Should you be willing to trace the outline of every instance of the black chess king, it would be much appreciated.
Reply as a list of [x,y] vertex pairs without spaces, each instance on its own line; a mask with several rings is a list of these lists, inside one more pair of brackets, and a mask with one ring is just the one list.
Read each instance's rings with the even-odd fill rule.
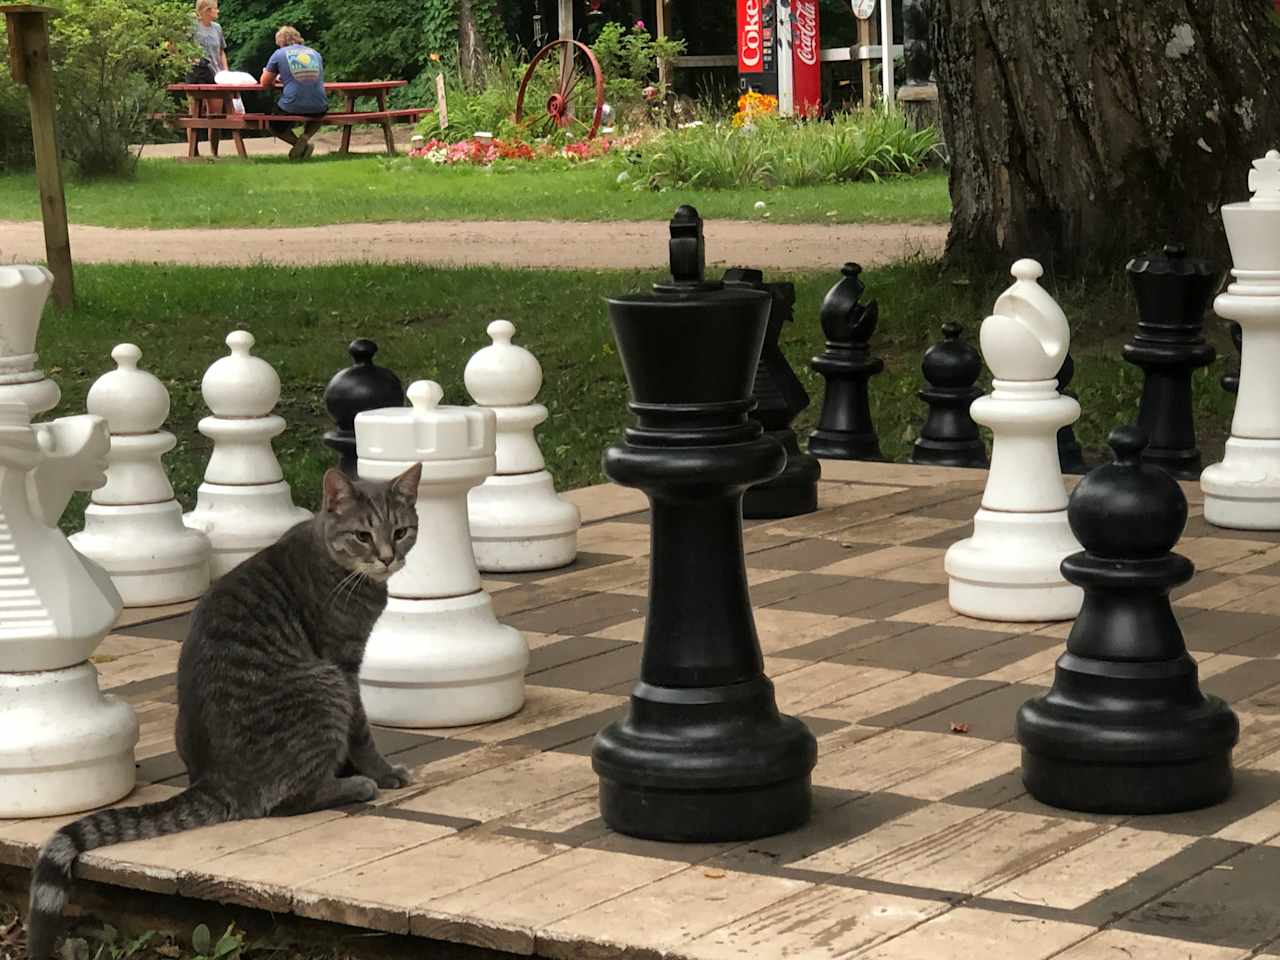
[[592,752],[604,822],[619,833],[663,841],[705,842],[752,839],[802,826],[810,816],[810,775],[816,759],[816,740],[801,721],[778,714],[772,682],[765,675],[749,597],[742,537],[742,502],[745,489],[781,473],[787,454],[750,416],[751,391],[769,316],[770,295],[762,291],[704,282],[702,223],[694,209],[681,206],[671,224],[672,282],[654,285],[654,292],[609,299],[609,318],[632,398],[630,408],[636,419],[622,442],[604,451],[604,470],[615,482],[644,491],[651,503],[651,555],[649,597],[639,681],[632,692],[628,714],[599,733]]

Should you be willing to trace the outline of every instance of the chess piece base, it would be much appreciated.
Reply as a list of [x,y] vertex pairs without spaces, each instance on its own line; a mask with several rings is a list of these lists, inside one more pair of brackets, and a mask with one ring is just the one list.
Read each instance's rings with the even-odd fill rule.
[[518,631],[497,622],[489,595],[484,590],[458,597],[419,600],[391,596],[386,609],[371,632],[360,674],[361,697],[371,723],[418,728],[462,726],[499,719],[517,712],[524,703],[524,671],[529,659],[527,642]]
[[210,580],[209,568],[210,546],[208,538],[198,531],[184,525],[181,508],[176,499],[158,503],[118,506],[91,503],[85,510],[85,529],[68,539],[76,550],[106,570],[127,608],[176,603],[196,598],[207,590]]
[[922,437],[915,441],[909,461],[914,464],[963,468],[988,468],[987,448],[981,438],[964,441],[933,440]]
[[133,751],[140,728],[130,705],[99,691],[97,670],[87,662],[61,670],[0,675],[0,728],[6,732],[0,745],[0,818],[35,818],[76,813],[115,802],[133,790],[136,769]]
[[1225,800],[1232,787],[1231,753],[1239,734],[1238,720],[1223,700],[1198,693],[1195,662],[1188,655],[1165,661],[1102,661],[1067,653],[1059,658],[1053,690],[1048,695],[1030,700],[1020,708],[1016,722],[1021,744],[1023,779],[1028,791],[1041,802],[1061,808],[1108,814],[1154,814],[1196,809]]
[[816,759],[816,740],[800,720],[777,714],[771,681],[761,676],[744,683],[702,688],[663,688],[641,682],[634,688],[628,717],[607,726],[596,738],[592,753],[593,770],[599,775],[601,815],[610,828],[627,835],[670,842],[722,842],[771,836],[802,826],[811,816],[810,774]]
[[807,446],[808,451],[812,456],[824,459],[842,459],[880,462],[884,460],[878,444],[878,435],[874,432],[856,433],[818,429],[811,433]]
[[782,473],[773,479],[751,487],[745,492],[743,500],[743,517],[750,519],[773,519],[803,515],[816,511],[818,504],[817,483],[821,474],[820,464],[815,457],[800,451],[797,438],[790,428],[780,431],[773,431],[765,434],[779,442],[787,452],[787,461]]
[[1206,521],[1217,526],[1234,529],[1280,530],[1280,440],[1230,437],[1227,442],[1223,461],[1206,468],[1201,475],[1201,486],[1205,496],[1204,513]]
[[572,563],[577,553],[577,533],[580,523],[578,507],[556,495],[551,474],[543,470],[532,473],[506,476],[496,475],[469,491],[467,501],[471,536],[477,567],[482,572],[512,572],[552,570]]
[[945,554],[945,569],[949,577],[949,604],[955,612],[978,619],[1008,622],[1041,622],[1073,619],[1078,613],[1084,599],[1082,588],[1067,583],[1060,572],[1061,560],[1081,549],[1070,529],[1065,510],[1040,513],[1003,513],[980,509],[974,517],[974,535],[951,546]]
[[233,485],[204,482],[198,487],[196,508],[183,516],[183,523],[206,534],[212,546],[210,565],[211,580],[219,578],[262,549],[274,543],[291,527],[310,518],[310,512],[293,504],[290,488],[285,480],[269,484],[255,485]]

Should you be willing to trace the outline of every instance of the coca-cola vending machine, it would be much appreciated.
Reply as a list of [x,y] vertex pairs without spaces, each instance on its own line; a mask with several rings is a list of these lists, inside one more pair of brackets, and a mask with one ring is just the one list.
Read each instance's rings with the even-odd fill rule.
[[818,0],[737,0],[738,69],[740,91],[752,90],[776,96],[779,102],[779,113],[784,116],[818,114],[821,102],[820,34]]

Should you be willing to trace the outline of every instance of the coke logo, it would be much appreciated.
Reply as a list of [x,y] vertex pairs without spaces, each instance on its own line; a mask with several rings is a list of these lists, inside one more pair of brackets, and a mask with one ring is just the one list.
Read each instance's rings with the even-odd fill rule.
[[818,19],[817,4],[812,0],[799,0],[794,7],[794,21],[798,35],[795,46],[798,57],[805,64],[811,66],[817,64],[819,58],[818,43]]
[[741,29],[740,52],[741,66],[745,68],[760,67],[762,58],[761,19],[761,0],[746,0],[743,9],[745,16]]

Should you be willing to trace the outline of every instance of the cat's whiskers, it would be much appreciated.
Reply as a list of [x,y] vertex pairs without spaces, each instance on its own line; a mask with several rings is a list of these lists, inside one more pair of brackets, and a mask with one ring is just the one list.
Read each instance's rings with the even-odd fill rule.
[[358,569],[350,572],[337,583],[332,589],[329,594],[328,603],[332,604],[340,598],[346,587],[350,584],[355,584],[358,579],[362,574]]

